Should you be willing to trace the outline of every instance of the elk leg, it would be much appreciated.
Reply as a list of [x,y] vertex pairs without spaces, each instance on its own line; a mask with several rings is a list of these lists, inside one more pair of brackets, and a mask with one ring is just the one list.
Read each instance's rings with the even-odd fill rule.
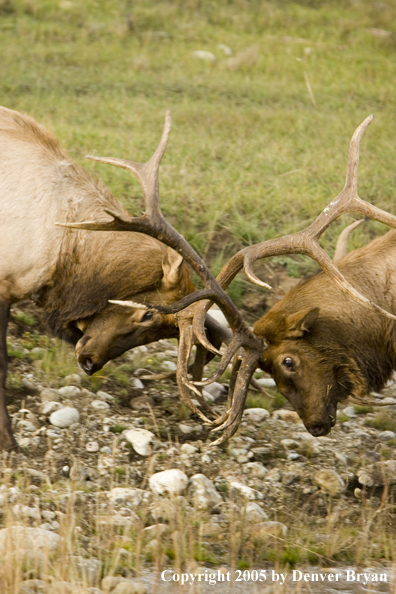
[[8,302],[0,302],[0,449],[5,450],[17,449],[17,444],[13,435],[10,418],[6,407],[5,394],[5,388],[7,369],[7,353],[6,334],[8,322],[9,308]]

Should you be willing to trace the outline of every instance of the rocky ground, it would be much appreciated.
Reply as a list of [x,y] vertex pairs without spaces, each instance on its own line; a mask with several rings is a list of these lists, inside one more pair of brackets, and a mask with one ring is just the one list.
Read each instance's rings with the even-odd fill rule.
[[[174,371],[177,352],[177,342],[164,341],[134,350],[107,366],[97,377],[89,378],[77,369],[72,348],[44,336],[35,311],[29,307],[14,309],[9,334],[9,408],[22,454],[2,456],[0,464],[0,507],[1,511],[0,550],[0,592],[21,594],[74,592],[128,594],[159,591],[162,570],[202,572],[217,568],[245,571],[312,566],[326,568],[346,564],[373,569],[391,565],[394,553],[396,461],[396,388],[390,384],[385,394],[391,404],[383,410],[346,403],[330,436],[315,438],[308,434],[297,415],[276,392],[269,377],[258,379],[271,393],[272,399],[251,391],[239,432],[228,445],[211,448],[213,434],[181,404],[173,378],[155,382],[139,379],[150,371]],[[211,385],[205,397],[220,411],[224,411],[227,383]],[[157,575],[157,585],[150,584],[149,576]]]

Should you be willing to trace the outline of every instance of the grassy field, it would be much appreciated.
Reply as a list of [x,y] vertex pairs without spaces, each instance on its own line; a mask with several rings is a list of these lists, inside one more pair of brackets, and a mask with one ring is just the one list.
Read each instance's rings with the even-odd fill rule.
[[[125,171],[84,161],[87,152],[143,160],[151,156],[160,135],[166,107],[172,108],[173,128],[168,149],[161,168],[161,191],[163,210],[217,271],[224,259],[241,246],[301,229],[342,189],[349,140],[356,126],[371,112],[376,116],[362,144],[360,196],[386,209],[394,210],[395,171],[392,148],[396,132],[394,85],[396,73],[396,1],[374,3],[367,1],[335,2],[307,1],[293,2],[225,1],[107,1],[0,0],[0,82],[1,104],[28,113],[57,133],[73,158],[98,173],[134,214],[142,209],[141,190]],[[382,225],[373,223],[356,232],[350,246],[355,247],[367,241],[375,232],[383,232]],[[328,230],[322,242],[331,254],[340,226],[351,220],[352,214]],[[197,58],[194,54],[198,49],[213,53],[212,62]],[[296,272],[314,267],[305,265]]]

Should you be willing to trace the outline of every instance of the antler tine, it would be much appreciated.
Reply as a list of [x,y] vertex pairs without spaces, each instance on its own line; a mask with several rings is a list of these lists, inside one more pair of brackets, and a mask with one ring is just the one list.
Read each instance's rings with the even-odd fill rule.
[[[177,366],[177,381],[179,390],[181,397],[187,406],[207,424],[212,424],[212,421],[201,411],[193,403],[189,395],[189,388],[197,395],[199,401],[203,400],[201,394],[197,388],[188,381],[188,363],[193,343],[193,339],[191,323],[187,320],[180,321],[179,329],[180,333]],[[206,405],[205,408],[211,411],[210,407]]]
[[365,219],[359,219],[349,225],[345,228],[343,230],[339,236],[337,242],[333,258],[333,262],[336,264],[346,255],[347,251],[347,243],[350,235],[352,231],[363,223]]
[[252,350],[247,352],[241,362],[236,375],[235,386],[233,392],[232,405],[227,420],[221,425],[212,431],[224,431],[222,435],[211,445],[219,445],[229,439],[237,430],[242,417],[248,388],[250,380],[257,365],[257,361],[261,354]]
[[169,108],[166,112],[164,128],[158,147],[150,159],[146,163],[142,164],[127,160],[115,158],[99,157],[87,155],[89,159],[123,168],[129,170],[137,176],[144,193],[146,205],[146,216],[153,216],[160,214],[158,174],[159,166],[166,149],[170,133],[171,125],[171,116]]

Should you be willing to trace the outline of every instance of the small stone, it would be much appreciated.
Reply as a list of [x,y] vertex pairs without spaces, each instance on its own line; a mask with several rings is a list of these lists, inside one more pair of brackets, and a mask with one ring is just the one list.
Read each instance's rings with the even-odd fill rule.
[[232,490],[248,500],[253,500],[257,499],[260,500],[265,497],[258,491],[240,482],[235,480],[231,480],[230,483],[231,490]]
[[360,484],[370,487],[373,486],[378,486],[391,485],[396,483],[396,460],[388,460],[384,461],[381,461],[365,467],[358,470],[356,474]]
[[269,417],[270,417],[270,415],[269,411],[263,408],[248,408],[250,409],[245,409],[243,416],[248,422],[251,422],[256,424],[260,423],[265,419]]
[[277,418],[282,420],[283,421],[291,423],[302,424],[302,421],[296,412],[286,409],[279,409],[273,412],[273,416],[275,419]]
[[57,390],[53,389],[45,389],[40,392],[40,397],[42,402],[45,403],[43,402],[59,401],[59,394]]
[[56,549],[61,541],[60,537],[56,534],[40,528],[27,527],[23,526],[13,526],[9,528],[0,529],[0,551],[2,555],[12,546],[12,550],[31,549],[35,550],[40,549],[44,549],[48,551]]
[[204,464],[211,464],[212,460],[210,456],[206,453],[201,456],[201,463]]
[[148,492],[137,488],[115,487],[108,492],[109,500],[112,504],[125,505],[129,503],[134,507],[138,507],[142,502],[148,496]]
[[76,557],[71,557],[71,561],[73,565],[77,570],[78,576],[83,580],[85,584],[89,585],[94,586],[99,582],[101,574],[102,568],[102,562],[98,560],[93,558],[87,559],[83,557],[74,556]]
[[152,408],[156,405],[154,401],[151,397],[147,396],[137,396],[139,397],[132,398],[129,404],[132,409],[135,410],[140,410]]
[[[193,52],[194,57],[195,57],[206,62],[212,63],[216,61],[216,56],[211,52],[204,50],[197,50]],[[211,314],[212,316],[212,312],[211,310]]]
[[127,578],[111,576],[107,576],[102,579],[101,584],[101,588],[104,594],[110,594],[115,588],[118,584],[128,580],[125,579]]
[[160,523],[150,526],[149,526],[143,529],[143,533],[145,537],[152,539],[155,538],[159,538],[169,530],[169,527],[165,524]]
[[110,410],[110,405],[106,402],[101,400],[93,400],[90,404],[92,405],[90,406],[96,410],[100,410],[107,411],[109,408]]
[[275,521],[267,521],[263,522],[260,522],[255,525],[252,530],[252,534],[253,538],[264,541],[270,539],[272,536],[277,537],[282,537],[286,536],[288,531],[287,526],[279,522]]
[[261,522],[264,520],[268,519],[268,516],[262,509],[258,504],[252,501],[247,503],[242,510],[243,515],[245,516],[246,520],[252,523],[255,522]]
[[64,428],[68,427],[73,424],[80,421],[80,416],[79,412],[76,408],[70,407],[66,407],[54,412],[50,415],[49,420],[51,424],[55,426],[60,428]]
[[216,489],[214,483],[203,474],[195,474],[190,478],[189,487],[189,495],[194,508],[204,511],[209,511],[224,501]]
[[279,442],[287,449],[292,449],[298,447],[300,444],[296,441],[292,439],[283,439]]
[[176,363],[172,361],[164,361],[161,363],[161,367],[165,370],[170,371],[176,371],[177,367]]
[[142,381],[140,379],[136,378],[132,378],[132,380],[131,382],[134,388],[141,390],[145,389],[144,388],[144,385]]
[[152,444],[155,437],[153,433],[147,430],[137,428],[124,431],[123,435],[132,446],[137,453],[143,456],[149,456],[152,452]]
[[198,452],[198,448],[190,444],[186,443],[181,445],[180,450],[183,454],[190,455],[194,454],[194,453]]
[[262,386],[263,387],[276,387],[276,382],[271,378],[261,378],[256,380],[258,384]]
[[[115,589],[110,594],[146,594],[147,590],[145,584],[142,582],[135,582],[125,581],[118,584]],[[152,549],[156,549],[153,546]]]
[[245,466],[245,468],[249,474],[251,476],[255,478],[263,478],[267,475],[268,471],[261,463],[257,462],[248,462]]
[[203,536],[217,536],[222,533],[226,531],[225,530],[221,525],[215,522],[211,521],[207,522],[205,522],[201,524],[199,533]]
[[57,410],[59,410],[64,407],[63,406],[60,402],[56,401],[46,401],[41,405],[40,410],[41,414],[45,415],[46,416],[50,415],[51,413]]
[[88,442],[85,447],[88,452],[95,452],[99,451],[100,447],[98,442],[94,441],[92,442]]
[[264,480],[272,483],[280,482],[282,478],[282,473],[280,469],[278,468],[272,468],[266,475]]
[[214,401],[218,400],[221,396],[227,393],[227,390],[224,385],[217,382],[213,382],[204,388],[203,392],[205,397],[205,392],[212,396],[214,400]]
[[81,376],[77,374],[73,374],[66,376],[63,381],[63,382],[65,386],[71,386],[69,385],[76,386],[80,386],[81,384]]
[[358,415],[353,406],[348,406],[343,409],[342,412],[344,414],[350,418],[353,418],[358,416]]
[[383,431],[379,433],[378,438],[385,440],[395,439],[396,435],[395,432],[388,430],[387,431]]
[[58,392],[62,397],[67,398],[73,398],[79,395],[80,395],[81,391],[79,387],[70,385],[69,386],[65,386],[58,389]]
[[18,441],[20,447],[24,448],[28,448],[31,446],[32,442],[31,438],[25,437],[24,438],[20,438]]
[[321,469],[323,470],[316,471],[313,475],[313,481],[326,491],[332,496],[340,495],[345,489],[345,483],[338,473],[331,469]]
[[198,424],[192,425],[188,425],[185,423],[179,423],[178,427],[183,434],[187,435],[195,433],[200,433],[203,429],[202,425]]
[[96,394],[97,399],[107,402],[111,402],[115,400],[113,396],[106,392],[102,391],[98,391]]
[[171,495],[179,495],[183,493],[187,486],[188,482],[188,478],[185,473],[178,469],[170,469],[152,475],[149,480],[150,487],[154,494],[159,495],[163,495],[167,493]]
[[218,44],[218,49],[220,49],[225,55],[229,57],[233,55],[233,53],[230,47],[226,45],[221,43],[222,44]]

